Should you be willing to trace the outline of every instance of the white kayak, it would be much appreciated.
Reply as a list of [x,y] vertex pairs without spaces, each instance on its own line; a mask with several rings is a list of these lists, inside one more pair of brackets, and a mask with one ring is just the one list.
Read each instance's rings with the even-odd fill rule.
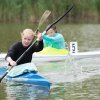
[[[70,56],[74,58],[75,59],[82,59],[87,58],[100,57],[100,51],[94,51],[82,52],[78,52],[77,47],[77,46],[76,42],[71,42],[70,49],[69,53],[68,50],[54,50],[54,52],[52,48],[52,50],[48,48],[43,51],[39,53],[34,53],[32,57],[32,62],[50,62],[63,61],[70,57]],[[3,60],[4,62],[6,54],[7,53],[1,53],[0,56],[0,61],[2,61]]]
[[35,62],[50,62],[63,61],[67,58],[68,55],[67,54],[65,55],[44,55],[34,54],[32,58],[32,61]]
[[[62,61],[66,60],[69,56],[73,57],[75,59],[82,59],[87,58],[100,57],[100,51],[91,51],[87,52],[80,52],[71,54],[61,55],[45,55],[33,54],[32,61],[33,62],[51,62]],[[2,53],[4,54],[0,54],[0,61],[5,61],[5,59],[6,53]]]
[[0,61],[4,60],[2,61],[4,61],[6,56],[6,53],[1,53],[0,56]]

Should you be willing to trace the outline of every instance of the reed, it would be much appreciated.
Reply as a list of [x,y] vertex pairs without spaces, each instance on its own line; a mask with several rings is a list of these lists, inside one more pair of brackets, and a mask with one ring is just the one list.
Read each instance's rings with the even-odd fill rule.
[[65,12],[69,5],[70,6],[72,4],[76,5],[75,6],[74,8],[67,17],[67,18],[64,19],[64,22],[97,22],[95,23],[99,22],[100,18],[100,0],[47,0],[49,1],[45,0],[0,0],[0,22],[3,23],[13,23],[11,22],[20,23],[28,23],[32,22],[33,23],[37,23],[42,13],[47,9],[51,11],[52,11],[52,16],[51,14],[50,20],[54,20],[55,19],[59,16],[61,15],[61,13]]

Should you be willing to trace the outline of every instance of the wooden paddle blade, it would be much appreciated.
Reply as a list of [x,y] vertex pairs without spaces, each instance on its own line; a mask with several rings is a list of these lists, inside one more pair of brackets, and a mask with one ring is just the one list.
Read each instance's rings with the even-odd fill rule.
[[39,22],[38,31],[39,29],[39,28],[48,17],[51,13],[51,11],[47,10],[46,10],[42,16]]

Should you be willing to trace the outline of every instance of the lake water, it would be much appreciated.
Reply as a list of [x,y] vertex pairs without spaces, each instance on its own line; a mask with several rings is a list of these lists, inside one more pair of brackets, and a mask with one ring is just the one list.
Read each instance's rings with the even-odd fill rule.
[[[60,62],[56,62],[40,63],[36,63],[39,73],[48,79],[49,79],[52,84],[51,87],[50,91],[48,91],[44,88],[30,85],[19,85],[7,82],[8,81],[3,81],[0,85],[0,100],[100,100],[100,57],[87,58],[81,59],[74,59],[74,58],[69,56],[70,57],[66,58],[66,61]],[[66,40],[71,41],[78,41],[79,47],[79,51],[93,51],[97,50],[100,51],[100,46],[99,48],[100,40],[100,25],[74,25],[74,29],[72,28],[73,26],[71,25],[67,25],[66,30],[68,30],[67,36],[68,34],[69,36],[69,38],[68,39],[66,35]],[[2,64],[4,65],[5,64],[4,62],[0,62],[1,66]],[[62,31],[65,32],[65,30]]]

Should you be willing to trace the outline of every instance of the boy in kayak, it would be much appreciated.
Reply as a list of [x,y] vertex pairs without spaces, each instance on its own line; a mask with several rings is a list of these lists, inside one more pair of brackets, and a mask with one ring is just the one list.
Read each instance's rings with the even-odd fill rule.
[[32,29],[25,29],[21,34],[21,41],[19,42],[14,43],[9,49],[7,55],[5,59],[6,59],[7,62],[8,60],[9,65],[14,66],[21,64],[22,64],[26,63],[31,62],[32,58],[32,54],[35,52],[38,52],[42,50],[43,49],[43,45],[42,34],[40,33],[39,32],[37,36],[38,40],[34,45],[33,44],[29,51],[25,53],[25,54],[20,60],[17,64],[16,60],[30,47],[30,46],[32,43],[34,36],[36,35],[35,32],[34,33]]
[[63,35],[58,32],[57,31],[56,26],[52,26],[47,32],[47,35],[44,35],[43,38],[44,43],[44,47],[52,47],[58,49],[65,49],[65,41]]

